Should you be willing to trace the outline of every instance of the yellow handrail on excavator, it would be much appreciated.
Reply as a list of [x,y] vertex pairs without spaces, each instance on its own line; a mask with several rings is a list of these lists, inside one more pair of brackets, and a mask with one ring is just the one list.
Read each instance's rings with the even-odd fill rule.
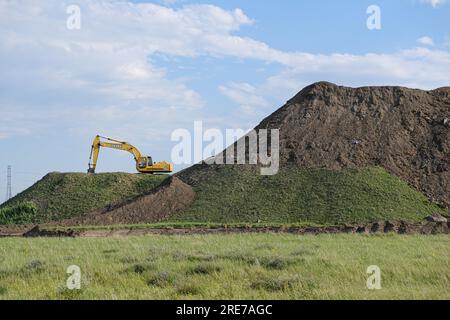
[[[111,148],[117,150],[121,150],[130,152],[134,157],[136,164],[136,168],[138,172],[143,173],[149,174],[158,173],[169,173],[173,171],[173,164],[166,162],[153,163],[152,157],[148,156],[142,156],[140,152],[137,148],[126,142],[119,141],[114,139],[104,137],[97,135],[94,139],[91,150],[89,161],[89,166],[88,173],[95,173],[100,147]],[[108,142],[101,141],[101,139],[107,140]]]

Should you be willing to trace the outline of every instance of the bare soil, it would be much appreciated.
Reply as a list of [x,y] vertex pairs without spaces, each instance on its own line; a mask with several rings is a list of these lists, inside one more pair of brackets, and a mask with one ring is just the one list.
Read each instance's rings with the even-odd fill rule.
[[199,227],[191,228],[163,228],[159,229],[155,228],[139,229],[128,228],[107,230],[96,229],[78,230],[64,229],[66,230],[42,230],[38,226],[23,233],[23,236],[30,237],[80,237],[87,238],[110,237],[133,236],[158,235],[181,235],[204,234],[224,234],[247,233],[286,233],[302,235],[309,234],[336,234],[340,233],[357,234],[384,233],[413,234],[449,234],[449,222],[434,222],[426,221],[418,223],[410,223],[403,221],[381,221],[376,223],[321,227],[258,227],[238,228],[234,227],[228,228],[203,228]]
[[9,236],[9,237],[14,236],[22,236],[37,226],[33,225],[0,225],[0,237],[4,237]]

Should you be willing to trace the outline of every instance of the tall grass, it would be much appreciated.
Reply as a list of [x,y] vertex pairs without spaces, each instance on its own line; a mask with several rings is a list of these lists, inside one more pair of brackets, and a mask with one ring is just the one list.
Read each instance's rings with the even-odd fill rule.
[[[299,236],[284,234],[242,234],[236,235],[151,236],[135,238],[72,239],[68,238],[4,238],[0,239],[0,299],[242,299],[450,299],[450,293],[450,238],[446,235],[433,236],[365,235],[335,235]],[[81,268],[82,278],[81,290],[69,291],[66,286],[67,277],[66,270],[69,265],[77,265]],[[366,286],[367,275],[366,270],[371,264],[381,267],[382,290],[369,291]]]

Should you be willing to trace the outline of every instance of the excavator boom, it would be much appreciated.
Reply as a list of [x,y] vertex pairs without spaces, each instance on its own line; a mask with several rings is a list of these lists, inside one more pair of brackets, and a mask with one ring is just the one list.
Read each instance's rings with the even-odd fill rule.
[[156,173],[169,173],[173,171],[173,164],[166,162],[153,163],[152,157],[146,156],[142,156],[140,152],[137,148],[126,142],[121,141],[97,135],[94,139],[91,150],[88,173],[95,173],[97,163],[100,149],[101,147],[114,149],[119,150],[126,151],[132,154],[136,163],[136,168],[138,172],[143,173],[151,174]]

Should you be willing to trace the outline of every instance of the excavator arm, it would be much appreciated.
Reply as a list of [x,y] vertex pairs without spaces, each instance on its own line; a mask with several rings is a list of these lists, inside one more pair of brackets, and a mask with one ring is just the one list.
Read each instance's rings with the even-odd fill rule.
[[[94,139],[91,149],[88,173],[95,173],[97,163],[100,149],[101,147],[114,149],[119,150],[126,151],[132,154],[136,163],[136,168],[139,172],[144,173],[168,173],[173,171],[173,164],[165,162],[153,163],[152,157],[143,157],[138,149],[130,144],[126,142],[121,141],[97,135]],[[102,139],[106,140],[107,142],[100,140]]]
[[96,136],[92,145],[89,160],[89,164],[88,173],[95,173],[95,170],[99,154],[100,144],[100,140],[99,136]]

